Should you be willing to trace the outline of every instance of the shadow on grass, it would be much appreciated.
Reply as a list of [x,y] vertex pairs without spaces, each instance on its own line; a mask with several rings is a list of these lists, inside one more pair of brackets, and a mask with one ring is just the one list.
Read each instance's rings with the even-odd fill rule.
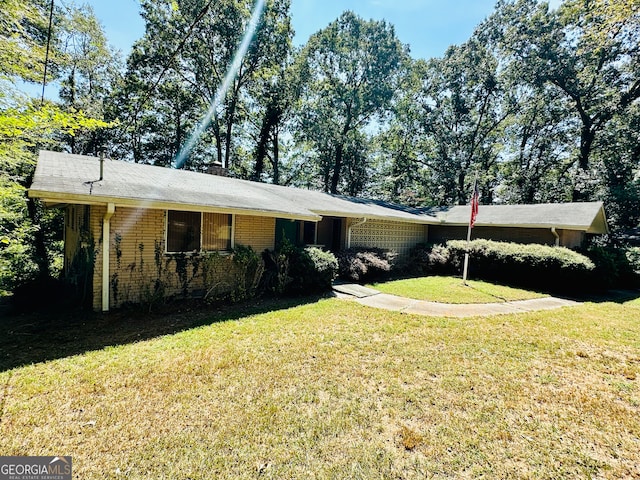
[[[536,293],[580,302],[603,303],[617,303],[622,304],[640,298],[640,289],[631,286],[627,289],[618,289],[602,290],[589,286],[577,286],[573,285],[569,288],[563,291],[555,290],[552,289],[548,290],[524,283],[513,283],[478,277],[469,277],[469,281],[476,281],[488,283],[495,285],[527,290]],[[426,277],[441,277],[458,279],[462,284],[462,276],[453,274],[447,275],[430,275],[406,274],[400,274],[388,275],[363,283],[370,286],[375,283],[383,283],[400,280],[411,280]],[[500,297],[476,287],[469,285],[469,287],[479,292],[495,298],[501,301],[507,301],[507,299]]]
[[619,290],[615,289],[604,292],[589,292],[579,295],[555,295],[562,297],[581,302],[602,303],[615,303],[622,304],[640,298],[640,290]]
[[7,316],[0,319],[0,372],[26,365],[63,358],[110,346],[125,345],[215,323],[235,320],[251,315],[286,309],[318,301],[322,296],[277,299],[264,298],[241,304],[204,307],[185,304],[168,307],[158,313],[149,313],[136,309],[125,309],[104,314],[80,310],[61,312],[42,312]]

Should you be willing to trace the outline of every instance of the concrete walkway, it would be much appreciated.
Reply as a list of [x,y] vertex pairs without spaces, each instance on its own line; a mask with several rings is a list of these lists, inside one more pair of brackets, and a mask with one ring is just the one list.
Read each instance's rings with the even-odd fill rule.
[[493,315],[518,313],[554,309],[579,305],[579,302],[555,297],[547,297],[535,299],[497,303],[471,304],[450,304],[413,299],[387,294],[356,284],[338,284],[333,287],[337,297],[354,301],[367,306],[394,311],[431,316],[458,317],[488,316]]

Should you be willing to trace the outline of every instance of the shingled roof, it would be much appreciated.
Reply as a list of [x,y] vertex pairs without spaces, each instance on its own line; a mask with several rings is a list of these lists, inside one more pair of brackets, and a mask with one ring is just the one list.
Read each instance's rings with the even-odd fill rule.
[[[475,226],[488,226],[534,228],[554,228],[585,231],[586,233],[601,234],[608,233],[608,227],[602,202],[579,202],[575,203],[557,203],[514,205],[479,205]],[[451,225],[467,225],[470,217],[470,206],[455,206],[454,207],[430,208],[420,209],[420,212],[437,218],[440,224]]]
[[[382,201],[334,195],[322,192],[254,182],[201,173],[105,159],[103,166],[103,177],[100,181],[100,159],[93,157],[46,151],[41,151],[29,195],[54,205],[67,203],[94,204],[113,203],[117,206],[124,206],[247,214],[313,221],[318,221],[324,216],[377,219],[436,225],[468,225],[470,213],[468,206],[414,209]],[[481,226],[536,228],[555,228],[577,230],[598,234],[609,233],[602,202],[525,205],[480,205],[476,225]]]
[[436,220],[426,215],[417,215],[412,210],[388,203],[351,198],[314,191],[254,182],[182,170],[159,167],[114,160],[105,160],[103,166],[103,179],[100,180],[100,159],[93,157],[46,151],[41,150],[29,196],[41,199],[50,204],[70,203],[91,204],[103,204],[110,202],[118,206],[210,211],[268,216],[315,221],[320,220],[321,216],[362,217],[418,223],[428,223]]

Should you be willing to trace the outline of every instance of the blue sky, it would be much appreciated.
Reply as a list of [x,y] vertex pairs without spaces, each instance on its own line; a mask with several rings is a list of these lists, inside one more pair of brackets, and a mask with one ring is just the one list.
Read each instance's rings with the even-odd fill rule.
[[[386,20],[395,26],[396,34],[401,42],[410,45],[413,58],[424,58],[441,57],[448,46],[466,41],[479,23],[492,13],[496,0],[291,0],[291,10],[293,26],[296,32],[295,44],[304,44],[311,34],[325,27],[345,10],[351,10],[366,19]],[[144,23],[139,14],[139,0],[85,0],[94,10],[104,27],[110,43],[127,54],[132,43],[144,34]],[[551,0],[552,6],[556,6],[561,0]],[[83,0],[76,0],[79,4]]]

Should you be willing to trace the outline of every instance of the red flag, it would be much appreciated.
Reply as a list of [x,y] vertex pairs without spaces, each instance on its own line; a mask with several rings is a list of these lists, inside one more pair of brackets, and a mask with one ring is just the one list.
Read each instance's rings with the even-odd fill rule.
[[474,183],[474,189],[471,200],[471,209],[470,228],[473,228],[475,223],[478,211],[479,205],[479,192],[477,183],[477,179]]

